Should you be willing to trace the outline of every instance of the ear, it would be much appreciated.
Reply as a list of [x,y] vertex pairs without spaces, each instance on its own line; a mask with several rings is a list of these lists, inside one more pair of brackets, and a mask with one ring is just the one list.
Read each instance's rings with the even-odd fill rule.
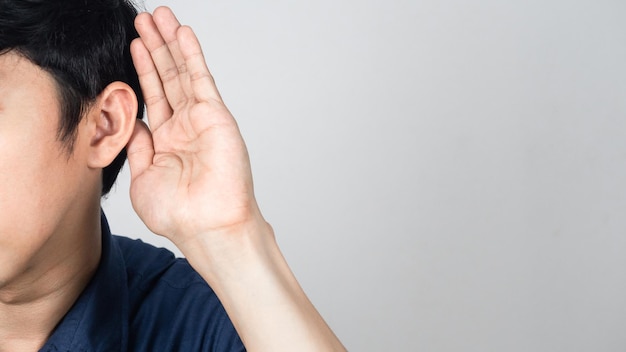
[[88,163],[89,167],[98,168],[103,168],[109,165],[126,145],[132,134],[134,128],[138,106],[137,98],[132,88],[124,82],[113,82],[107,86],[97,99],[95,104],[90,110],[88,123],[90,127],[90,150],[88,158]]

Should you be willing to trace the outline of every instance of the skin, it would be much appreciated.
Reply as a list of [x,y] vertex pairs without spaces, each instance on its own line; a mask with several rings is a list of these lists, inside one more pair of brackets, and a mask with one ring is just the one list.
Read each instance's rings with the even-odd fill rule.
[[0,164],[6,172],[1,173],[0,224],[0,351],[22,351],[37,350],[45,341],[54,327],[71,306],[94,273],[100,259],[101,233],[99,219],[99,191],[102,167],[112,161],[132,132],[132,121],[123,126],[119,122],[111,123],[112,116],[122,116],[136,110],[135,98],[131,88],[117,81],[104,91],[92,110],[79,125],[73,154],[69,155],[61,142],[57,138],[59,111],[56,86],[50,75],[16,53],[10,52],[0,56]]
[[297,282],[277,246],[271,226],[263,218],[255,199],[248,155],[236,122],[224,104],[207,67],[198,41],[191,29],[180,24],[168,8],[162,7],[155,10],[154,15],[143,13],[136,18],[136,26],[141,38],[132,42],[131,51],[146,101],[151,132],[139,122],[130,142],[128,151],[131,170],[131,200],[139,216],[152,231],[167,237],[180,248],[191,264],[212,287],[218,295],[249,351],[343,351],[343,347],[310,302]]
[[56,136],[58,120],[49,116],[59,108],[53,83],[48,75],[29,62],[12,53],[0,56],[0,162],[10,173],[1,174],[0,226],[0,351],[35,351],[42,346],[54,327],[78,296],[95,270],[100,256],[99,199],[101,169],[127,144],[131,175],[131,200],[138,215],[152,231],[173,241],[218,295],[249,351],[341,351],[345,350],[303,292],[277,246],[271,226],[264,220],[255,199],[248,155],[235,120],[224,104],[207,67],[197,38],[189,27],[181,26],[169,9],[161,6],[151,15],[145,12],[136,18],[136,27],[140,35],[130,46],[146,102],[150,128],[134,120],[137,104],[131,88],[117,81],[105,89],[80,124],[74,152],[68,157]]

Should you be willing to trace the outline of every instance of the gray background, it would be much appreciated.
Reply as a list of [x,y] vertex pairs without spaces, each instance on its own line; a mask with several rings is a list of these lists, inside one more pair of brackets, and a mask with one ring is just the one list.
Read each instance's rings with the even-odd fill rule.
[[[274,225],[280,245],[309,296],[347,347],[354,351],[626,351],[626,1],[487,1],[414,0],[214,1],[147,1],[149,10],[160,4],[171,5],[182,21],[194,27],[201,39],[211,68],[226,101],[237,118],[250,150],[258,199],[267,219]],[[114,231],[161,245],[172,246],[145,230],[129,206],[127,172],[114,193],[104,204]]]

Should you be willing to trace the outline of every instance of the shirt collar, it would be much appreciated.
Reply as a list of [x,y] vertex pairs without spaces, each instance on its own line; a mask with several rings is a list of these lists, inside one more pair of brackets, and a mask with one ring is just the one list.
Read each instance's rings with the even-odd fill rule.
[[91,281],[81,294],[70,310],[55,329],[52,335],[40,351],[123,351],[127,350],[128,332],[128,292],[126,270],[121,250],[112,236],[106,218],[102,212],[101,217],[102,241],[102,254],[99,266]]

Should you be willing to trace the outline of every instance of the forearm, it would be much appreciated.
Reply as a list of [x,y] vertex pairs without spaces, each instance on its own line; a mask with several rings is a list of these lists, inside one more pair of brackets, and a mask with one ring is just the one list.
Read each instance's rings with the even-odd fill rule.
[[212,287],[220,299],[248,350],[253,351],[344,351],[344,348],[309,300],[298,283],[275,242],[271,227],[262,220],[251,224],[241,225],[222,234],[218,243],[201,240],[181,245],[181,249],[191,264]]
[[247,151],[235,120],[224,104],[206,65],[199,42],[191,29],[181,25],[168,8],[161,7],[154,10],[154,17],[147,13],[138,15],[135,22],[140,38],[132,42],[131,51],[146,103],[151,132],[144,123],[137,123],[127,148],[131,173],[131,197],[137,213],[152,231],[166,236],[175,243],[194,267],[218,295],[248,350],[255,351],[338,351],[345,350],[303,292],[277,246],[271,228],[263,219],[254,200],[251,171]]

